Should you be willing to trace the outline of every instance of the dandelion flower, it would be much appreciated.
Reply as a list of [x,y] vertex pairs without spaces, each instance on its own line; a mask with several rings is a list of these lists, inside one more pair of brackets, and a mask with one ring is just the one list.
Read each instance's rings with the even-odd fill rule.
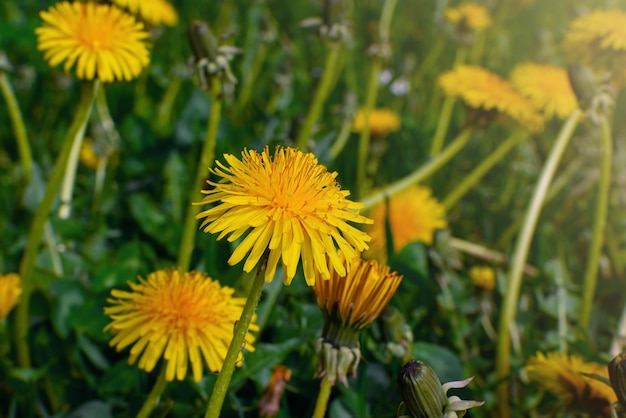
[[505,116],[534,132],[540,132],[543,128],[543,118],[535,110],[530,101],[517,92],[511,84],[498,76],[483,68],[474,66],[462,65],[441,75],[438,80],[446,95],[459,97],[468,107]]
[[515,67],[511,75],[511,81],[518,91],[524,96],[528,98],[535,107],[543,111],[546,118],[549,119],[556,115],[563,119],[567,118],[578,106],[577,99],[571,86],[567,72],[565,68],[547,64],[529,63],[524,63]]
[[17,303],[22,292],[20,277],[14,273],[10,273],[5,275],[0,275],[0,321],[7,317],[9,313]]
[[478,287],[489,291],[493,290],[495,286],[495,272],[491,267],[487,266],[474,266],[469,269],[469,276],[473,284]]
[[583,373],[599,375],[608,378],[607,366],[596,363],[587,363],[580,356],[557,353],[549,353],[545,354],[538,352],[535,356],[530,358],[525,368],[530,381],[542,389],[553,393],[559,401],[559,405],[567,411],[579,413],[587,412],[592,416],[610,416],[610,405],[618,399],[611,387],[590,377],[586,377]]
[[444,17],[446,21],[456,26],[475,31],[479,31],[485,29],[491,25],[491,18],[488,9],[481,4],[468,2],[469,3],[462,3],[455,7],[447,7],[444,12]]
[[[400,128],[400,118],[396,113],[388,109],[372,109],[369,115],[369,122],[370,124],[369,128],[372,136],[384,137],[389,133],[398,131]],[[353,132],[361,132],[365,126],[365,113],[363,109],[359,109],[359,110],[353,121],[352,128]]]
[[171,4],[164,0],[152,0],[148,1],[142,0],[113,0],[114,3],[121,7],[129,10],[132,14],[139,15],[144,20],[150,24],[156,26],[163,24],[170,26],[175,26],[178,22],[178,16],[176,10]]
[[380,260],[385,260],[387,246],[386,241],[386,219],[388,218],[393,240],[393,248],[395,253],[411,242],[419,241],[431,246],[433,242],[435,230],[447,228],[445,209],[436,198],[432,196],[432,191],[427,187],[415,185],[400,193],[391,197],[388,203],[381,203],[373,207],[368,215],[374,220],[373,224],[367,226],[366,231],[371,235],[372,239],[368,255]]
[[340,275],[345,275],[345,268],[341,260],[341,255],[351,259],[367,247],[368,235],[352,226],[346,222],[367,223],[372,222],[358,213],[363,204],[348,200],[349,191],[341,190],[335,179],[338,173],[329,173],[311,153],[303,153],[296,149],[278,147],[272,157],[267,147],[261,153],[251,150],[244,150],[241,161],[229,153],[224,156],[228,165],[217,162],[218,168],[209,170],[222,179],[218,182],[206,181],[212,188],[201,192],[207,195],[200,204],[218,204],[198,214],[197,219],[203,219],[201,226],[205,232],[219,233],[218,240],[228,235],[228,241],[232,242],[244,236],[227,262],[231,265],[237,264],[249,254],[244,265],[244,271],[249,272],[255,267],[264,253],[270,251],[264,280],[271,281],[275,274],[278,262],[282,258],[285,285],[291,283],[301,257],[306,283],[313,286],[316,270],[325,278],[330,278],[326,257],[330,258],[332,265]]
[[135,19],[114,6],[92,3],[70,2],[61,2],[40,13],[44,24],[35,30],[38,38],[38,49],[44,52],[44,57],[52,67],[64,62],[64,69],[67,73],[74,65],[78,78],[91,80],[96,78],[104,82],[119,80],[130,80],[136,77],[149,62],[149,54],[146,39],[150,36]]
[[[129,283],[131,291],[113,290],[108,301],[111,305],[103,310],[113,321],[105,327],[114,337],[109,343],[120,351],[132,344],[129,360],[131,365],[140,357],[138,367],[148,372],[152,371],[161,356],[167,361],[166,377],[168,381],[185,379],[190,361],[194,380],[199,381],[202,377],[204,363],[212,373],[220,370],[233,336],[234,327],[241,314],[246,299],[233,297],[234,289],[223,286],[200,272],[185,273],[177,270],[159,270],[148,275],[146,279],[139,279],[139,283]],[[254,338],[248,331],[245,349],[252,352]],[[249,331],[258,331],[258,326],[251,324]]]

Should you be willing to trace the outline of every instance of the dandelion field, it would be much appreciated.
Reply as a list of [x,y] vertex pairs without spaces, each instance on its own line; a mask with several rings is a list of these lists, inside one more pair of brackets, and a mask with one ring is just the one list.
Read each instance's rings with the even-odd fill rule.
[[536,1],[528,0],[423,1],[369,0],[195,2],[133,0],[46,2],[4,0],[0,5],[0,408],[0,417],[429,417],[626,417],[626,216],[623,82],[626,76],[626,2],[615,0]]

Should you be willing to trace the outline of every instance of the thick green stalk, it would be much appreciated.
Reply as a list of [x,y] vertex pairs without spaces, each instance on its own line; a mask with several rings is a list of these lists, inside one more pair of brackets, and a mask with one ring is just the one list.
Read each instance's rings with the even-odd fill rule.
[[382,202],[385,198],[390,197],[400,192],[413,184],[417,183],[424,180],[434,174],[437,170],[443,166],[463,148],[471,138],[473,133],[473,129],[467,127],[443,151],[429,161],[424,165],[418,168],[412,173],[382,189],[382,190],[362,200],[364,206],[363,210],[370,208],[376,204]]
[[139,418],[148,418],[153,410],[158,404],[160,397],[168,383],[166,379],[166,364],[162,364],[162,369],[152,389],[141,408],[136,417]]
[[25,181],[26,185],[30,183],[33,163],[31,149],[28,140],[26,130],[21,112],[14,93],[9,81],[4,71],[0,70],[0,88],[6,102],[13,128],[14,135],[17,142],[19,155]]
[[502,418],[510,418],[511,414],[509,402],[509,389],[508,380],[510,372],[510,358],[511,342],[510,337],[511,325],[515,320],[516,312],[522,280],[523,267],[526,261],[536,224],[550,183],[563,153],[582,115],[581,110],[576,110],[565,123],[559,134],[541,174],[525,216],[522,228],[517,240],[514,251],[513,260],[509,270],[507,286],[503,293],[505,296],[499,318],[498,339],[496,353],[496,380],[500,382],[497,391],[497,396],[499,412],[498,416]]
[[460,199],[478,183],[489,170],[504,158],[511,149],[520,143],[525,139],[521,131],[516,131],[486,158],[482,160],[480,164],[469,174],[443,199],[442,203],[446,210],[450,210]]
[[228,349],[225,359],[214,386],[204,418],[218,418],[234,371],[237,359],[241,351],[245,338],[247,332],[262,293],[265,281],[264,279],[269,253],[267,250],[259,261],[255,278],[243,309],[240,318],[236,323],[234,330],[233,338]]
[[344,49],[341,43],[328,42],[329,51],[326,59],[323,76],[317,87],[313,101],[310,107],[305,120],[299,132],[296,142],[296,147],[305,152],[308,148],[307,144],[311,134],[312,128],[319,118],[321,114],[323,106],[333,86],[333,81],[337,80],[335,75],[337,70],[340,54]]
[[597,281],[597,274],[600,256],[603,242],[603,238],[606,227],[610,190],[611,173],[612,141],[609,120],[604,114],[601,118],[600,125],[602,133],[602,154],[598,192],[593,223],[591,241],[588,254],[582,297],[582,305],[580,310],[579,325],[582,329],[586,329],[589,323]]
[[183,228],[183,234],[179,251],[177,266],[186,272],[189,269],[197,226],[196,216],[202,207],[191,203],[197,198],[199,198],[200,192],[204,186],[204,181],[208,175],[208,168],[211,166],[215,156],[215,147],[222,105],[221,94],[221,83],[218,77],[212,77],[211,81],[210,98],[210,115],[203,147],[192,186],[185,221]]
[[329,399],[332,387],[332,385],[326,376],[322,378],[320,390],[316,403],[315,408],[313,415],[313,418],[324,418],[326,412]]
[[68,131],[61,150],[49,179],[44,196],[38,207],[31,224],[26,247],[20,266],[20,275],[22,279],[22,293],[20,302],[17,306],[15,318],[15,340],[18,362],[21,367],[30,367],[30,354],[27,339],[29,320],[29,308],[30,296],[33,290],[34,272],[37,255],[44,232],[44,228],[58,192],[74,141],[78,136],[78,132],[84,129],[88,120],[99,85],[98,80],[83,85],[82,97],[72,123]]

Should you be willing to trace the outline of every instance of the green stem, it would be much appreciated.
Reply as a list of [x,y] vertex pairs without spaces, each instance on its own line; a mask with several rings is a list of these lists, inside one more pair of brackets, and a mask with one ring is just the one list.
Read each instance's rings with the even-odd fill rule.
[[188,203],[187,210],[177,264],[183,271],[187,271],[190,265],[197,225],[196,216],[200,210],[200,206],[191,204],[203,188],[208,174],[208,168],[211,166],[215,156],[215,147],[222,105],[221,94],[221,83],[218,77],[212,77],[211,81],[210,98],[210,114],[204,143],[191,190],[190,198]]
[[145,401],[142,407],[138,413],[136,417],[139,418],[148,418],[153,410],[158,404],[160,397],[168,383],[166,379],[166,364],[162,364],[162,369],[151,391]]
[[340,131],[335,141],[329,150],[329,154],[332,161],[334,161],[343,149],[345,146],[350,136],[350,132],[353,118],[349,117],[345,117],[345,118]]
[[180,90],[182,83],[182,76],[176,73],[171,77],[157,110],[158,117],[155,123],[155,130],[161,134],[165,134],[171,118],[171,112],[175,102],[175,100]]
[[326,412],[329,399],[332,387],[332,385],[326,375],[322,380],[319,394],[318,395],[313,416],[313,418],[324,418]]
[[244,111],[249,101],[259,73],[260,73],[267,56],[268,48],[265,42],[261,41],[258,45],[258,49],[254,58],[249,74],[246,74],[243,78],[244,82],[236,104],[236,114],[241,115]]
[[597,281],[597,275],[599,260],[601,253],[604,232],[606,227],[610,190],[611,170],[612,142],[609,122],[607,117],[603,115],[600,123],[602,134],[602,145],[603,149],[601,163],[599,184],[591,238],[584,280],[584,285],[582,297],[582,305],[580,310],[579,323],[581,329],[586,329],[589,323]]
[[381,191],[362,200],[364,206],[364,210],[369,208],[382,201],[386,198],[395,195],[413,184],[417,183],[424,180],[435,173],[438,169],[442,167],[462,149],[472,137],[473,129],[467,128],[459,134],[455,140],[451,143],[439,154],[424,165],[420,167],[410,174],[386,187]]
[[214,386],[204,418],[218,418],[234,371],[237,359],[241,351],[245,338],[249,326],[263,290],[265,281],[264,279],[269,253],[266,251],[259,262],[255,278],[243,309],[240,318],[236,323],[232,340],[229,347],[220,372]]
[[551,180],[566,147],[582,114],[579,110],[576,110],[565,123],[560,132],[541,174],[525,216],[523,226],[516,243],[513,259],[508,276],[508,282],[504,293],[504,299],[500,314],[496,355],[496,378],[500,383],[497,389],[499,417],[504,418],[509,418],[511,414],[509,402],[509,394],[508,379],[510,372],[510,352],[511,346],[510,335],[511,325],[515,320],[516,313],[522,279],[522,270],[527,258],[538,217]]
[[26,368],[30,367],[30,356],[27,338],[29,322],[29,308],[30,296],[33,290],[34,272],[38,250],[43,236],[44,228],[58,192],[74,141],[78,137],[77,133],[84,128],[89,117],[94,100],[100,83],[96,80],[83,85],[83,90],[81,99],[73,121],[68,131],[61,150],[49,179],[43,198],[38,207],[31,224],[26,247],[20,266],[20,275],[22,279],[22,293],[20,302],[17,306],[15,318],[15,342],[19,366]]
[[85,119],[85,123],[80,130],[76,131],[76,138],[73,139],[73,144],[65,170],[59,198],[60,202],[58,210],[58,217],[61,219],[68,219],[71,213],[72,197],[74,188],[79,157],[87,121]]
[[445,37],[439,36],[434,46],[430,49],[428,53],[416,71],[414,76],[412,85],[417,86],[421,83],[422,79],[425,75],[429,73],[432,68],[438,61],[442,52],[443,52],[445,45]]
[[441,202],[448,212],[460,199],[478,183],[489,170],[504,158],[511,149],[520,143],[525,139],[521,131],[516,131],[494,151],[486,158],[449,193]]
[[14,135],[17,142],[19,155],[26,184],[30,184],[33,163],[31,150],[26,131],[22,115],[13,90],[5,72],[0,70],[0,88],[6,102],[13,128]]
[[318,85],[315,93],[314,98],[302,127],[299,132],[296,142],[296,147],[305,152],[308,148],[307,144],[311,134],[312,128],[319,118],[321,114],[323,106],[332,88],[333,82],[336,78],[335,76],[338,65],[340,53],[344,49],[341,43],[328,43],[329,51],[326,59],[323,76]]

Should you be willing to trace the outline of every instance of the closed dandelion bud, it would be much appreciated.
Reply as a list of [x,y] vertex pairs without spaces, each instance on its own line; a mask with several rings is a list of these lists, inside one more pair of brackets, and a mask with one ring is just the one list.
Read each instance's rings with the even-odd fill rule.
[[426,364],[420,361],[415,360],[411,360],[404,365],[400,372],[398,379],[400,394],[403,400],[403,408],[409,412],[411,417],[420,418],[443,418],[443,412],[448,402],[440,381],[435,372]]
[[593,73],[588,67],[576,63],[568,66],[568,75],[570,83],[575,94],[579,104],[582,109],[585,109],[589,107],[596,93],[597,82]]
[[626,351],[623,351],[609,363],[608,368],[609,379],[612,387],[622,407],[626,407]]
[[207,24],[200,20],[195,20],[188,26],[187,33],[190,46],[194,54],[195,59],[198,61],[202,59],[206,59],[213,61],[217,58],[218,52],[218,42]]

